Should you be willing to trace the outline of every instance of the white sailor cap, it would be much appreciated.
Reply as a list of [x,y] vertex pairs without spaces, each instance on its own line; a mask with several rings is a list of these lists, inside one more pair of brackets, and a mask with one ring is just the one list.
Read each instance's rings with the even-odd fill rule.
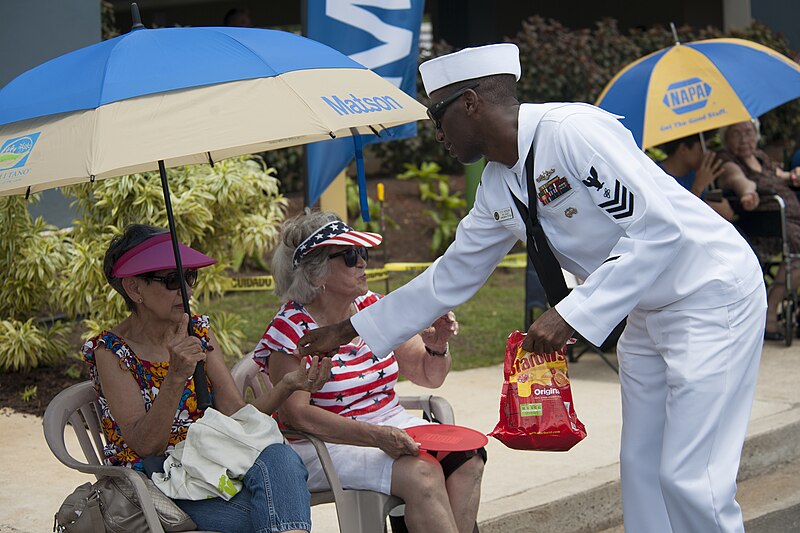
[[521,70],[518,47],[512,43],[501,43],[478,47],[468,48],[423,62],[419,67],[425,90],[428,95],[441,88],[458,82],[498,74],[513,74],[518,82],[520,78]]

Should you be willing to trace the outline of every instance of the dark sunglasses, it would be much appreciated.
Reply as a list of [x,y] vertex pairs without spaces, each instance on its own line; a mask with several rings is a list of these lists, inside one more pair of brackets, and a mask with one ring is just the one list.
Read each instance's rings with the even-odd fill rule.
[[362,246],[354,247],[329,255],[329,260],[338,257],[343,257],[344,262],[347,267],[352,268],[356,266],[359,257],[363,259],[365,262],[368,261],[368,251],[366,247]]
[[437,130],[441,130],[441,119],[447,107],[457,100],[460,97],[468,90],[477,88],[480,84],[476,82],[459,89],[441,101],[427,108],[427,113],[429,117],[434,123]]
[[[180,290],[180,283],[178,271],[167,273],[165,276],[143,275],[139,277],[149,280],[156,281],[163,283],[168,290]],[[187,286],[192,287],[195,285],[198,277],[198,270],[185,270],[184,276]]]

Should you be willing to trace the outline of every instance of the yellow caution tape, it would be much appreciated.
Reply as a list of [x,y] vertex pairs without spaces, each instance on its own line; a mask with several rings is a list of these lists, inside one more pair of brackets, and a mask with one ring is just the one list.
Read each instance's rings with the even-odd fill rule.
[[[226,291],[236,292],[249,291],[274,291],[274,280],[271,275],[263,276],[239,277],[228,278]],[[388,279],[391,272],[417,271],[423,270],[433,263],[427,262],[395,262],[385,264],[383,268],[367,269],[366,273],[368,282],[381,281]],[[507,255],[497,266],[504,268],[525,268],[527,263],[526,254],[521,253]]]
[[226,291],[270,291],[274,289],[274,280],[272,276],[267,275],[265,276],[239,277],[233,278],[228,278],[228,287],[226,287]]

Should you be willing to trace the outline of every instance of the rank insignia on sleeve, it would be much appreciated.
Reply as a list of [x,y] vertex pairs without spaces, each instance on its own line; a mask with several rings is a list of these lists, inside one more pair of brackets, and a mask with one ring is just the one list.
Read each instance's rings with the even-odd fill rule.
[[602,209],[618,220],[628,218],[632,216],[634,211],[634,195],[626,186],[621,184],[617,179],[615,182],[614,197],[610,200],[597,205]]
[[537,196],[542,205],[546,205],[566,193],[571,190],[571,188],[566,177],[562,177],[556,176],[544,184],[539,187]]
[[594,167],[591,167],[589,173],[590,171],[590,176],[583,180],[582,179],[582,183],[587,187],[593,187],[600,191],[604,185],[600,180],[598,176],[597,172]]

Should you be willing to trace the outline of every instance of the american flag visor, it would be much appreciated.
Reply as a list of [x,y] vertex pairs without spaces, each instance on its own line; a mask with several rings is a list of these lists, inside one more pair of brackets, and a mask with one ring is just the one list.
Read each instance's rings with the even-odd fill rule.
[[313,250],[321,246],[331,246],[336,245],[373,247],[379,245],[382,241],[383,237],[379,234],[375,233],[357,231],[341,221],[333,221],[321,227],[306,238],[295,250],[293,256],[293,267],[296,268],[304,256]]

